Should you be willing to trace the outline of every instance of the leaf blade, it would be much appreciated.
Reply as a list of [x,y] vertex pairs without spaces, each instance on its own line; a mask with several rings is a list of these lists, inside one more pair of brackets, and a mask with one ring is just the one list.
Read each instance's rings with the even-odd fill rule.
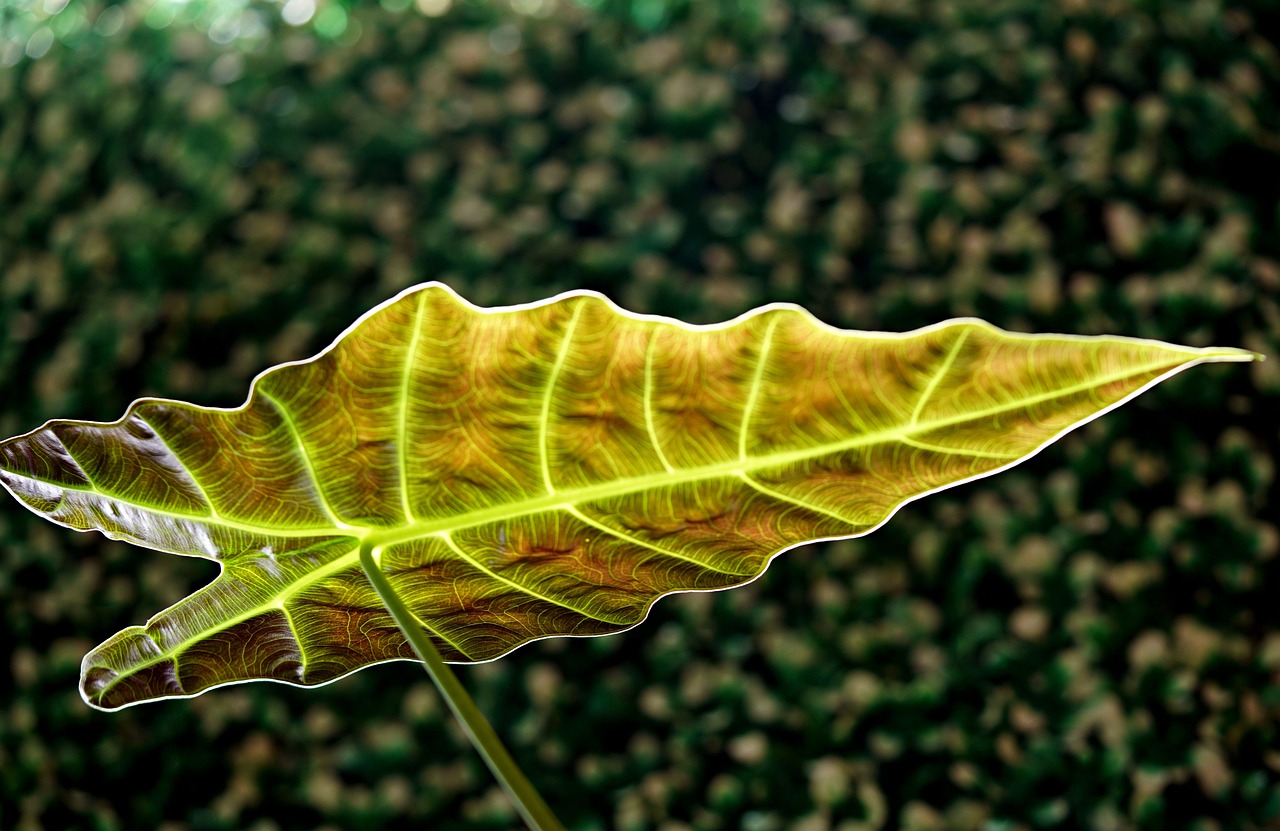
[[539,637],[604,634],[635,626],[666,593],[728,588],[756,578],[779,553],[803,542],[867,534],[909,500],[1006,468],[1169,375],[1201,362],[1252,358],[1240,350],[1196,350],[1134,339],[1015,335],[967,318],[899,335],[834,331],[793,306],[769,307],[722,325],[701,328],[622,312],[597,295],[578,293],[521,308],[477,310],[439,284],[429,284],[374,309],[317,357],[263,372],[242,408],[217,410],[155,399],[140,400],[115,424],[58,421],[0,444],[0,482],[32,510],[69,527],[90,528],[157,549],[217,559],[224,571],[214,582],[139,627],[129,627],[86,656],[81,692],[93,706],[111,708],[255,678],[307,685],[325,683],[369,664],[413,655],[356,563],[358,544],[369,542],[412,611],[451,661],[489,660]]

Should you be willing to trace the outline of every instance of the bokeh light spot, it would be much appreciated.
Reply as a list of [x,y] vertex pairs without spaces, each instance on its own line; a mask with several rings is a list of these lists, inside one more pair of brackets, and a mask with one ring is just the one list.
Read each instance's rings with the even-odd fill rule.
[[208,36],[213,43],[227,44],[233,41],[241,34],[241,17],[237,14],[219,15],[210,26],[208,32]]
[[[172,24],[179,10],[175,4],[167,2],[157,2],[148,12],[143,21],[150,27],[157,30],[165,28]],[[120,19],[123,23],[123,13]]]
[[347,30],[348,22],[348,15],[342,7],[337,5],[329,5],[316,16],[314,24],[317,32],[326,38],[335,39],[339,37]]
[[210,78],[215,84],[224,85],[237,81],[243,74],[244,58],[239,52],[228,52],[216,58],[210,67]]
[[641,27],[651,31],[659,30],[665,24],[667,16],[667,8],[665,0],[633,0],[632,7],[632,16],[635,22]]
[[783,119],[791,123],[802,123],[808,119],[811,112],[811,107],[807,98],[801,95],[791,94],[783,97],[779,103],[778,108],[779,113]]
[[302,26],[312,19],[316,11],[316,5],[314,0],[288,0],[281,10],[281,17],[287,23],[293,26]]
[[26,55],[33,59],[38,59],[44,56],[50,49],[54,41],[54,35],[51,29],[47,27],[41,27],[34,32],[27,41],[26,50]]
[[65,41],[78,33],[85,25],[86,21],[82,9],[78,7],[73,7],[53,18],[50,24],[58,40]]
[[518,13],[531,16],[545,16],[551,12],[552,8],[551,0],[510,0],[511,8]]
[[24,53],[24,47],[22,43],[18,41],[7,41],[0,44],[0,68],[12,67],[18,63]]
[[97,22],[93,23],[93,30],[103,37],[111,37],[120,31],[124,26],[124,10],[118,6],[107,6],[97,18]]
[[519,28],[509,23],[498,26],[491,31],[488,39],[491,50],[500,55],[509,55],[513,53],[519,48],[521,41],[521,34]]
[[416,5],[419,11],[425,15],[437,17],[446,14],[451,6],[451,0],[416,0]]

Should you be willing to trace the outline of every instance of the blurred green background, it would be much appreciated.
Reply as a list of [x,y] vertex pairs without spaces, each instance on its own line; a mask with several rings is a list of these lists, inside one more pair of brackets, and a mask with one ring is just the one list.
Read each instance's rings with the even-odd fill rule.
[[[0,436],[27,431],[50,417],[113,419],[142,394],[234,407],[263,367],[316,353],[363,311],[412,283],[440,278],[480,305],[526,302],[572,288],[596,288],[632,310],[716,322],[768,301],[795,301],[839,327],[899,330],[970,314],[1016,330],[1142,335],[1183,343],[1245,346],[1271,355],[1264,364],[1195,368],[1075,433],[1015,470],[914,503],[869,538],[794,550],[746,589],[664,599],[640,628],[612,638],[537,642],[496,663],[458,670],[546,797],[572,829],[835,829],[1274,829],[1280,826],[1280,546],[1273,492],[1280,406],[1280,66],[1277,2],[1117,0],[384,0],[380,3],[236,0],[0,0]],[[75,692],[81,654],[210,579],[209,566],[55,528],[8,501],[0,518],[0,829],[55,830],[508,829],[518,822],[416,666],[379,666],[315,691],[258,683],[108,715],[89,710]]]

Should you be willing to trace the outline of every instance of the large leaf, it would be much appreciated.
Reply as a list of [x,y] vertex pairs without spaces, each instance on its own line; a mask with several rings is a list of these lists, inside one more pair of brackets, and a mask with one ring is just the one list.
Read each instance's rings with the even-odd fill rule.
[[976,320],[957,320],[902,335],[837,331],[792,306],[769,306],[722,325],[700,327],[622,312],[598,295],[581,292],[518,308],[474,309],[440,283],[414,288],[367,314],[326,351],[308,361],[272,368],[258,377],[244,406],[227,411],[160,399],[140,399],[114,424],[59,420],[0,444],[0,482],[28,507],[54,522],[164,551],[216,560],[223,569],[214,582],[139,626],[119,632],[85,657],[81,693],[92,706],[112,708],[250,679],[320,685],[369,664],[414,655],[358,565],[358,547],[371,544],[381,567],[448,661],[486,661],[539,637],[608,634],[637,625],[658,597],[677,591],[722,589],[752,581],[778,553],[803,542],[867,534],[909,500],[1007,467],[1169,375],[1200,362],[1251,359],[1240,350],[1183,348],[1140,339],[1013,335]]

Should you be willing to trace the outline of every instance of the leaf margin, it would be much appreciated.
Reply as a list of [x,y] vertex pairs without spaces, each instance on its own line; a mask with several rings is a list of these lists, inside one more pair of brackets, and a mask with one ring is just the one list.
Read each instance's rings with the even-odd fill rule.
[[[945,490],[992,476],[1031,459],[1064,436],[1123,405],[1180,372],[1204,363],[1243,362],[1265,359],[1261,354],[1230,347],[1189,347],[1148,338],[1113,335],[1038,334],[1009,331],[970,315],[951,318],[903,332],[841,329],[823,321],[797,303],[775,302],[756,307],[719,323],[696,324],[663,315],[639,313],[622,308],[609,297],[594,290],[574,289],[538,300],[523,303],[486,307],[472,303],[443,281],[435,280],[410,286],[369,309],[344,328],[330,344],[312,356],[268,366],[252,377],[244,403],[233,407],[213,407],[165,397],[147,396],[132,400],[121,417],[113,421],[54,418],[28,432],[2,440],[2,444],[31,437],[53,426],[62,424],[106,428],[123,426],[142,404],[176,405],[209,412],[236,413],[246,410],[259,392],[258,383],[268,374],[287,367],[303,366],[323,358],[370,318],[415,293],[438,289],[473,314],[495,314],[528,311],[582,296],[603,302],[612,313],[636,320],[672,325],[689,332],[708,332],[731,328],[762,314],[783,310],[800,314],[827,335],[899,341],[961,324],[979,327],[1013,340],[1060,340],[1078,343],[1109,341],[1156,347],[1186,354],[1189,358],[1079,421],[1071,423],[1030,450],[1001,465],[903,498],[889,509],[879,521],[855,533],[811,538],[781,548],[767,556],[756,575],[743,575],[743,581],[729,586],[674,589],[652,597],[637,622],[606,633],[538,635],[521,642],[491,658],[447,663],[480,664],[498,660],[533,642],[554,638],[592,638],[620,634],[644,624],[658,601],[674,594],[724,591],[743,587],[761,578],[779,556],[801,546],[863,537],[883,527],[906,505]],[[396,657],[366,662],[326,681],[308,684],[277,678],[246,678],[217,683],[190,694],[156,696],[109,707],[94,703],[85,692],[84,683],[77,684],[81,697],[92,709],[111,712],[154,701],[192,698],[218,688],[264,680],[306,689],[329,685],[363,669],[394,661],[417,661],[410,657]],[[81,683],[88,669],[88,658],[108,642],[128,631],[144,628],[194,595],[195,591],[149,617],[144,624],[124,628],[87,653],[81,664]],[[48,522],[83,533],[96,531],[111,539],[120,539],[120,535],[94,528],[79,529],[40,513],[0,481],[0,485],[21,505]],[[367,537],[354,531],[363,527],[335,523],[333,536]],[[134,542],[137,547],[201,559],[211,559],[193,552],[165,551]],[[219,580],[227,568],[225,561],[215,560],[220,570],[200,591]],[[341,559],[358,557],[359,545]],[[563,351],[558,355],[557,366],[563,359]]]

